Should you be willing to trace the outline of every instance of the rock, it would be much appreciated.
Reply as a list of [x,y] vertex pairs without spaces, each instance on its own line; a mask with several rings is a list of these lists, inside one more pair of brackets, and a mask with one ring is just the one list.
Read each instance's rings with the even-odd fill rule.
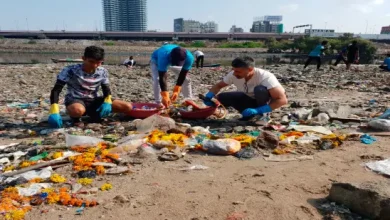
[[22,80],[19,80],[19,84],[23,85],[27,85],[27,83],[24,79],[20,79]]
[[114,199],[113,198],[114,202],[125,203],[130,202],[130,200],[124,196],[122,195],[117,195]]
[[390,215],[390,183],[385,181],[380,182],[368,182],[359,184],[343,183],[333,183],[330,192],[328,199],[340,204],[344,205],[354,212],[372,219],[388,220]]
[[272,150],[278,147],[279,145],[279,139],[276,134],[273,133],[269,131],[265,131],[261,133],[261,134],[257,139],[254,146],[257,148],[266,149],[272,149]]
[[339,106],[337,113],[337,117],[344,118],[348,118],[352,112],[352,108],[349,106]]

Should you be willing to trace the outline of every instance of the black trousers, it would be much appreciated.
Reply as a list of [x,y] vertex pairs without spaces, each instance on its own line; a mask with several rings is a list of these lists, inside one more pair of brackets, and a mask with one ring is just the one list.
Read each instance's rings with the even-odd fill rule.
[[388,71],[390,72],[389,68],[386,66],[379,66],[379,68],[383,70]]
[[204,56],[198,56],[196,62],[196,67],[199,68],[199,63],[202,69],[203,68],[204,58]]
[[335,66],[336,66],[342,61],[346,64],[347,64],[347,60],[342,56],[338,56],[334,65]]
[[317,69],[320,69],[321,65],[321,57],[315,57],[309,56],[309,57],[306,62],[304,68],[305,68],[313,61],[311,60],[316,60],[317,64]]

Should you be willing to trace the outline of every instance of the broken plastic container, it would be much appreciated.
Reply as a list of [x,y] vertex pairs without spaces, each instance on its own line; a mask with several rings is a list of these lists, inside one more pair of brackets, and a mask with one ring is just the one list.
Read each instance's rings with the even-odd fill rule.
[[118,141],[118,146],[109,150],[111,154],[112,153],[116,153],[118,154],[127,153],[135,153],[138,151],[138,147],[139,147],[147,142],[146,134],[139,134],[135,135],[131,135],[121,139],[121,140]]

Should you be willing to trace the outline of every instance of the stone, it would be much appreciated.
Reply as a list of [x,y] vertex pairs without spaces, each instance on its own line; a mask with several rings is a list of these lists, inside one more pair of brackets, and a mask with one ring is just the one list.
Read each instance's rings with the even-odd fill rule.
[[378,182],[352,183],[333,183],[330,191],[328,199],[334,202],[344,205],[350,209],[351,211],[369,218],[373,219],[384,220],[388,220],[390,215],[390,183],[385,181]]
[[126,203],[130,201],[129,199],[122,195],[118,195],[112,199],[116,202],[122,203]]
[[346,105],[347,106],[339,106],[339,107],[337,111],[337,117],[344,118],[348,118],[352,112],[352,108],[350,106]]
[[254,147],[255,146],[256,148],[267,149],[272,149],[272,150],[278,147],[279,145],[279,139],[277,135],[269,131],[263,131],[260,136],[256,139]]

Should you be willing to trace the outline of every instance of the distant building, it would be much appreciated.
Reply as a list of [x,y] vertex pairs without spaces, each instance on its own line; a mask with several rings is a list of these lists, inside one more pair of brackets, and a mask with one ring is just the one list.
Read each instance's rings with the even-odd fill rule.
[[147,31],[147,0],[102,0],[103,5],[104,21],[106,31],[122,31],[139,32],[143,32]]
[[281,22],[283,18],[282,16],[266,16],[262,17],[259,17],[255,18],[251,28],[250,31],[250,32],[257,33],[283,33],[283,25]]
[[218,24],[212,21],[209,21],[205,23],[202,23],[198,21],[192,20],[185,20],[182,18],[176,18],[178,19],[174,19],[174,32],[187,32],[206,33],[211,33],[218,32]]
[[390,34],[390,26],[384,26],[386,27],[382,27],[381,32],[381,34]]
[[235,26],[237,25],[233,25],[230,29],[230,31],[228,32],[233,33],[243,33],[244,32],[243,28],[237,27]]
[[305,29],[305,34],[310,35],[308,34],[321,33],[335,33],[335,30],[333,29]]

